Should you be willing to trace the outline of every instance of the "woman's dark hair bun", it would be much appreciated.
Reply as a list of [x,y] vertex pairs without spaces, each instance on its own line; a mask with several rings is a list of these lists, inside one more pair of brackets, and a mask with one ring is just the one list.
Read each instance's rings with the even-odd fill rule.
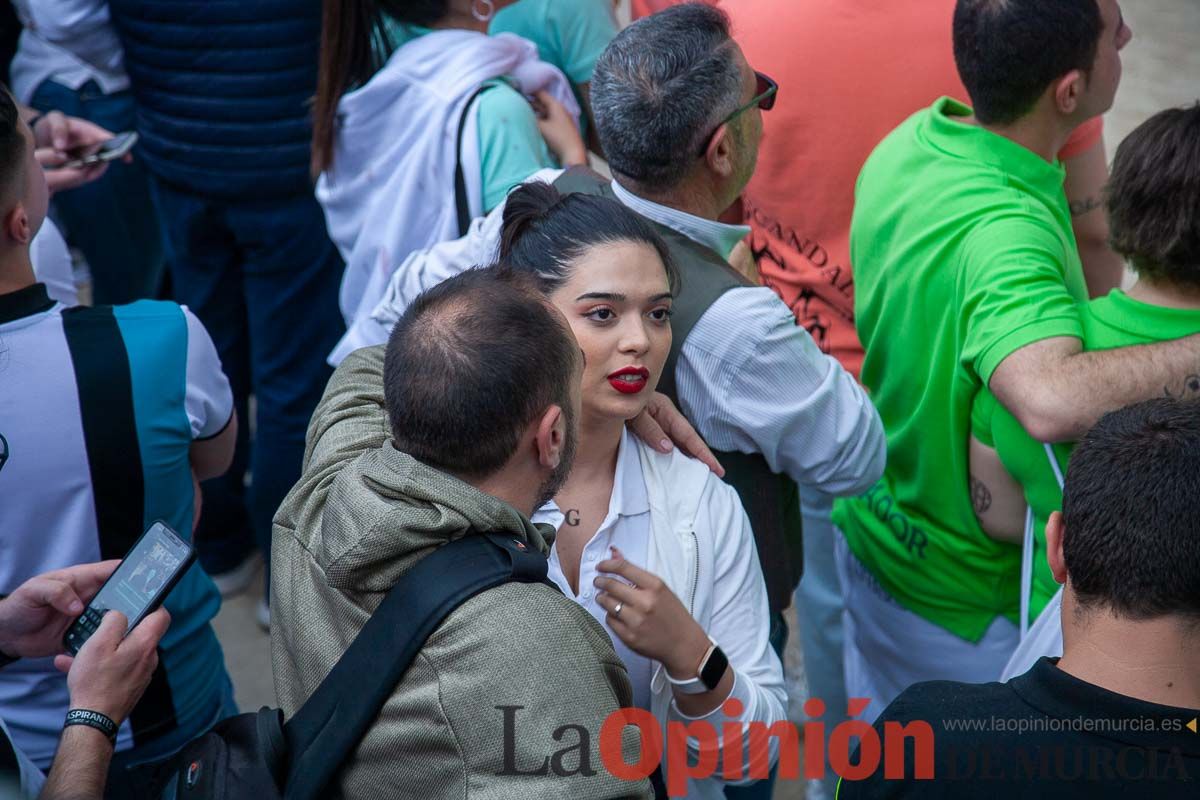
[[516,187],[508,194],[503,215],[502,231],[499,255],[502,261],[508,261],[518,241],[537,227],[565,197],[553,185],[539,181],[530,181]]
[[649,222],[613,198],[582,192],[563,194],[553,185],[539,181],[530,181],[516,187],[508,194],[503,215],[499,260],[514,270],[534,273],[543,291],[550,292],[566,281],[572,268],[571,263],[590,247],[618,242],[642,243],[654,248],[662,261],[672,293],[678,290],[678,275],[665,243]]

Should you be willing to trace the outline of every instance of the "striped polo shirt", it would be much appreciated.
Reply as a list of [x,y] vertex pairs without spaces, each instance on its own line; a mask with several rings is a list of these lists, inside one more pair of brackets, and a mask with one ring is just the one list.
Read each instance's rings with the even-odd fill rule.
[[[142,301],[122,306],[66,307],[49,299],[44,284],[0,296],[0,593],[9,593],[31,576],[70,565],[122,557],[151,522],[161,518],[187,539],[191,537],[194,497],[188,450],[194,441],[218,435],[230,421],[233,399],[213,344],[202,326],[188,310],[170,302]],[[130,748],[180,727],[198,728],[211,720],[227,679],[221,649],[209,623],[220,607],[220,596],[211,580],[196,563],[165,601],[173,622],[160,644],[160,663],[145,694],[119,732],[117,750]],[[0,671],[0,712],[17,746],[44,769],[52,760],[68,703],[66,680],[49,659],[22,659]]]

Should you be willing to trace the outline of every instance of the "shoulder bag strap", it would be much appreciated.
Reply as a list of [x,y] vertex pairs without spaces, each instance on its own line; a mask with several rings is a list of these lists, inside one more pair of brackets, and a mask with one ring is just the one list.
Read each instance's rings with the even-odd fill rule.
[[465,236],[472,221],[462,162],[462,146],[466,124],[472,105],[481,93],[493,86],[486,84],[476,89],[466,102],[459,122],[456,140],[455,197],[459,233],[459,237]]
[[[1020,624],[1020,634],[1022,639],[1027,635],[1029,628],[1029,610],[1032,588],[1032,579],[1034,564],[1034,513],[1031,506],[1027,506],[1025,526],[1021,575]],[[1052,444],[1043,443],[1044,450],[1061,492],[1065,482],[1063,473],[1057,460]]]

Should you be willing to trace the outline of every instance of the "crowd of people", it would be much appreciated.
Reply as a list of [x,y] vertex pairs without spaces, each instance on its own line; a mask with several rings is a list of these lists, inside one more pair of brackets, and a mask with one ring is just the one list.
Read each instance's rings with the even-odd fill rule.
[[[283,718],[300,716],[384,600],[442,545],[486,533],[536,555],[545,577],[470,593],[430,630],[321,797],[767,798],[797,774],[794,720],[803,720],[808,797],[1196,797],[1200,780],[1200,376],[1200,104],[1159,111],[1119,144],[1109,173],[1102,132],[1132,35],[1117,0],[946,0],[881,5],[850,0],[632,0],[633,22],[621,29],[612,0],[245,0],[13,0],[20,31],[0,106],[0,798],[147,798],[147,774],[240,710],[212,622],[225,596],[254,591]],[[62,638],[145,529],[160,520],[194,545],[199,560],[140,623],[112,609],[74,657]],[[800,638],[808,695],[789,698],[783,658],[788,635]],[[139,136],[131,156],[80,161],[126,130]]]

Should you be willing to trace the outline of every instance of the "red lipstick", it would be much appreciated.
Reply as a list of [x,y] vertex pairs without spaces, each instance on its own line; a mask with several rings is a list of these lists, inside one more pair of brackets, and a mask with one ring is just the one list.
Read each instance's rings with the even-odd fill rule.
[[628,366],[614,372],[607,376],[610,385],[619,392],[626,394],[635,394],[641,391],[646,387],[649,377],[648,369],[641,367]]

